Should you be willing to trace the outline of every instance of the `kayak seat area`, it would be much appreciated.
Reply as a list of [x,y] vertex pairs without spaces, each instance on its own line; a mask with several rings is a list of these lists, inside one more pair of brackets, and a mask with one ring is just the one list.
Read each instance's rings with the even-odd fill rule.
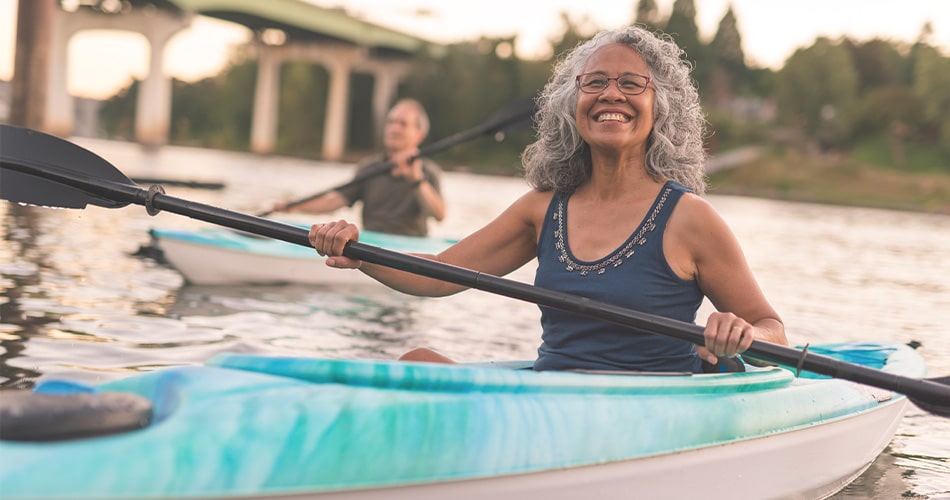
[[516,361],[451,365],[385,360],[351,360],[261,356],[223,352],[213,357],[205,363],[210,366],[262,373],[302,380],[312,383],[337,384],[398,390],[437,392],[481,392],[559,394],[571,393],[584,394],[710,394],[728,392],[756,391],[785,386],[795,378],[790,371],[774,367],[742,373],[689,374],[683,373],[602,372],[535,372],[529,369],[531,361]]

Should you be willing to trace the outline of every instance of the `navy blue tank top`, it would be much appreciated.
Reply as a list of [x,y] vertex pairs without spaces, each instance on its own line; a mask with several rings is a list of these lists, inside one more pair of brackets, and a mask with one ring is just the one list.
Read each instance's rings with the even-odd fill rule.
[[[685,280],[677,276],[670,267],[663,252],[663,236],[669,217],[680,198],[688,189],[669,181],[664,185],[649,211],[633,234],[614,252],[600,260],[591,262],[582,261],[574,257],[567,243],[567,206],[571,193],[555,193],[549,206],[538,243],[538,267],[535,279],[536,286],[570,293],[640,311],[692,323],[703,300],[703,294],[694,280]],[[624,370],[701,372],[701,362],[692,343],[631,329],[541,305],[542,340],[534,366],[535,370]],[[619,212],[616,217],[625,217]]]

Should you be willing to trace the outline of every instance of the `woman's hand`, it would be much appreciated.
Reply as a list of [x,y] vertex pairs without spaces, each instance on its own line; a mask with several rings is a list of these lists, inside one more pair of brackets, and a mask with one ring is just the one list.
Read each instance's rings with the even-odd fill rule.
[[359,233],[357,226],[344,220],[312,225],[309,232],[308,237],[311,244],[321,256],[327,256],[326,265],[330,267],[345,269],[359,268],[363,261],[348,258],[342,255],[345,245],[350,241],[358,241]]
[[731,358],[747,350],[751,345],[755,337],[754,333],[755,327],[733,313],[715,312],[708,317],[704,332],[705,346],[698,346],[697,351],[700,357],[711,364],[716,364],[719,357]]

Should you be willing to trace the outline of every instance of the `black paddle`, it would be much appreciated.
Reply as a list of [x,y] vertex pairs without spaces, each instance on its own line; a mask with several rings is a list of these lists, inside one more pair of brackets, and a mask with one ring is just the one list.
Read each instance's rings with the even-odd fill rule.
[[[153,186],[147,190],[135,185],[113,166],[93,153],[65,140],[36,131],[0,124],[0,199],[51,207],[84,208],[88,203],[114,209],[131,203],[145,206],[149,214],[154,215],[164,210],[208,222],[304,246],[310,246],[306,229],[165,195],[160,186]],[[704,345],[703,327],[639,312],[575,295],[546,289],[352,241],[344,249],[345,256],[525,301],[548,306],[617,324]],[[917,406],[933,414],[950,418],[950,377],[931,379],[914,379],[779,345],[755,340],[747,353],[751,357],[905,394]]]
[[179,179],[172,179],[145,177],[135,177],[131,178],[134,182],[141,185],[148,184],[162,184],[168,186],[178,186],[196,189],[219,190],[226,188],[224,182],[210,181],[187,180]]
[[[534,96],[516,101],[489,117],[487,121],[471,129],[449,136],[431,144],[421,147],[418,154],[415,158],[431,155],[445,150],[451,147],[484,135],[502,136],[507,133],[527,126],[531,124],[536,109]],[[370,165],[361,170],[354,178],[345,183],[287,203],[284,207],[289,208],[301,205],[335,190],[339,190],[361,182],[368,178],[388,172],[395,167],[395,163],[388,161],[382,161]],[[276,210],[268,210],[256,214],[261,217],[272,214]]]

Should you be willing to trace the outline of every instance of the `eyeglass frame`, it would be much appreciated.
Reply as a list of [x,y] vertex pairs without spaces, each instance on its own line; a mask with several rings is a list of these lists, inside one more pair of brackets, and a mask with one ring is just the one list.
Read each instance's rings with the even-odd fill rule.
[[[579,91],[588,94],[596,94],[605,91],[610,85],[610,81],[613,80],[617,82],[616,85],[618,90],[625,95],[634,96],[643,94],[649,87],[652,80],[650,76],[638,74],[639,73],[624,73],[617,77],[608,77],[605,73],[598,71],[583,73],[576,75],[575,82]],[[619,80],[628,76],[635,76],[645,78],[646,82],[638,93],[629,93],[624,91],[621,86]],[[581,78],[588,75],[598,75],[596,74],[603,75],[606,80],[606,83],[602,89],[591,92],[585,90],[581,83]]]

